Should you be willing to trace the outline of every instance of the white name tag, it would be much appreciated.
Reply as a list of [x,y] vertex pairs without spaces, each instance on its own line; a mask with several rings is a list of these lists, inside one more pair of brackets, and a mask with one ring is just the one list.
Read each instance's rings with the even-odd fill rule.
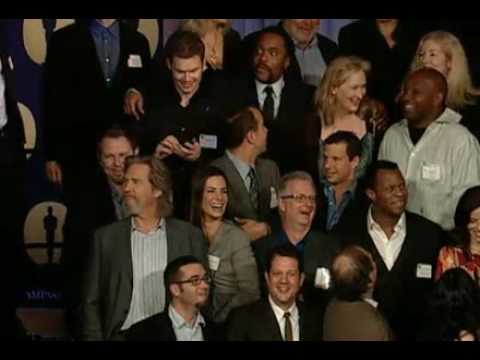
[[315,277],[315,281],[314,285],[316,288],[320,288],[326,290],[330,289],[331,281],[330,271],[326,268],[317,268]]
[[418,264],[417,266],[416,277],[422,279],[432,279],[432,266],[428,264]]
[[273,209],[277,208],[278,206],[278,199],[276,190],[274,187],[270,187],[271,198],[270,199],[270,208]]
[[131,68],[141,68],[143,67],[142,62],[140,55],[130,54],[132,55],[129,55],[128,63],[128,67]]
[[217,271],[220,265],[220,258],[216,256],[210,255],[208,256],[209,264],[209,269],[212,271]]
[[422,179],[425,180],[433,181],[437,181],[441,179],[441,170],[439,165],[431,164],[427,165],[423,165],[422,168]]
[[202,149],[212,149],[216,150],[217,148],[217,136],[213,135],[200,134],[199,139],[199,143]]

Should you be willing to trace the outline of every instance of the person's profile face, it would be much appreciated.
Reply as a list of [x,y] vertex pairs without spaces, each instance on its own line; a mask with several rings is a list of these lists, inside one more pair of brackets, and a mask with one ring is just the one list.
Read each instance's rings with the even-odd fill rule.
[[421,66],[429,68],[433,68],[441,73],[446,77],[448,77],[451,67],[451,62],[447,55],[439,43],[438,43],[433,40],[427,40],[421,45],[417,56]]
[[367,90],[367,80],[365,72],[361,71],[358,71],[353,73],[348,77],[344,83],[337,88],[332,89],[332,94],[335,100],[335,106],[340,110],[345,113],[352,114],[356,113],[359,109],[361,103],[366,94]]
[[345,184],[353,180],[356,169],[358,165],[359,160],[358,156],[351,160],[348,155],[347,150],[347,143],[337,143],[325,145],[324,154],[324,171],[327,181],[332,185],[337,186],[335,185]]
[[437,104],[436,103],[436,97],[439,93],[439,89],[435,86],[434,82],[421,74],[417,73],[413,73],[407,80],[401,97],[401,108],[406,119],[412,124],[420,122],[427,117],[433,112],[436,111]]

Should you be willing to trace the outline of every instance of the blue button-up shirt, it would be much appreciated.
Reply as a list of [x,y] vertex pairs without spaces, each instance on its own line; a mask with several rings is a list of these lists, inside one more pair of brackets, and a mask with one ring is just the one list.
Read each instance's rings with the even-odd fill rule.
[[118,21],[116,21],[108,28],[96,20],[92,20],[90,27],[90,32],[92,35],[96,48],[97,54],[107,85],[110,85],[118,66],[120,55],[120,27]]
[[[276,234],[274,240],[274,246],[280,246],[291,243],[288,237],[288,236],[284,230],[282,230]],[[299,242],[295,245],[296,248],[300,254],[303,260],[303,256],[305,248],[306,239],[309,233],[308,232],[304,239]]]
[[350,190],[346,191],[343,197],[339,204],[336,203],[336,195],[334,187],[330,183],[325,183],[324,190],[324,194],[327,200],[327,218],[326,227],[327,231],[331,231],[335,225],[339,222],[342,215],[349,203],[353,200],[356,187],[355,183]]

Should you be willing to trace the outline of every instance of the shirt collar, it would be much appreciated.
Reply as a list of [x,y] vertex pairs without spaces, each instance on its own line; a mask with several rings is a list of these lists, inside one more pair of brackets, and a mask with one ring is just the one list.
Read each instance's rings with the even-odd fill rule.
[[[368,229],[370,230],[379,229],[383,230],[379,224],[374,220],[372,213],[372,206],[371,205],[368,211],[367,219]],[[405,231],[406,229],[406,218],[405,211],[401,216],[394,228],[394,233],[396,233],[401,230]]]
[[[462,115],[452,109],[451,109],[447,107],[441,115],[434,121],[432,123],[429,127],[434,124],[443,124],[441,123],[449,124],[447,123],[454,124],[459,124],[462,118]],[[408,128],[408,121],[407,119],[403,119],[401,123],[404,126]]]
[[301,47],[299,42],[292,37],[291,38],[297,50],[305,51],[309,50],[318,46],[318,38],[316,32],[308,45],[305,48]]
[[266,84],[261,82],[256,79],[255,80],[256,87],[258,95],[259,94],[264,94],[264,92],[265,88],[269,86],[272,87],[273,91],[274,98],[280,98],[283,89],[285,85],[285,81],[283,75],[280,79],[275,82],[271,84]]
[[296,304],[296,302],[286,311],[285,311],[277,305],[275,303],[271,297],[269,294],[268,299],[270,304],[277,320],[278,321],[282,320],[284,317],[285,312],[289,312],[291,316],[290,317],[292,321],[298,321],[299,316],[298,315],[298,308]]
[[186,327],[192,329],[198,328],[199,326],[204,327],[205,325],[205,321],[203,317],[200,312],[198,312],[192,327],[176,310],[170,303],[169,307],[168,312],[170,318],[172,322],[173,327],[178,330],[182,330],[181,329]]
[[[151,232],[152,233],[154,233],[158,231],[165,231],[166,227],[165,228],[166,222],[164,218],[162,218],[156,228],[156,229]],[[139,231],[136,226],[134,218],[134,216],[132,216],[131,219],[131,230],[132,232]]]
[[90,28],[93,33],[97,35],[104,33],[106,33],[110,36],[117,38],[119,37],[119,24],[118,20],[113,22],[113,23],[110,27],[106,27],[98,21],[95,19],[90,23]]
[[[326,197],[335,195],[335,189],[333,185],[331,184],[326,180],[325,179],[325,182],[324,193]],[[350,187],[344,194],[344,199],[346,195],[348,198],[353,199],[355,195],[357,187],[357,181],[354,181]]]
[[229,158],[234,164],[234,165],[239,172],[241,177],[245,180],[247,178],[251,168],[253,167],[254,171],[256,166],[252,166],[237,157],[227,150],[226,153]]

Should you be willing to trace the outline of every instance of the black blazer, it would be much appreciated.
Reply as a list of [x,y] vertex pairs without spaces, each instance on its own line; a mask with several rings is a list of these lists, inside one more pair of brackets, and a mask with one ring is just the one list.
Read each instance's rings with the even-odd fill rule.
[[[352,224],[351,228],[352,234],[348,239],[350,244],[359,245],[370,251],[377,265],[378,276],[373,298],[380,303],[378,309],[383,312],[397,337],[401,339],[413,340],[418,330],[420,316],[425,310],[425,306],[428,295],[432,288],[434,281],[434,275],[439,251],[445,240],[445,234],[439,226],[428,220],[415,214],[406,212],[407,235],[399,255],[392,269],[388,270],[373,241],[368,232],[367,227],[366,215],[359,217],[359,222],[357,226]],[[432,279],[417,278],[417,267],[420,263],[431,266],[432,272]]]
[[[234,309],[231,314],[228,321],[227,340],[230,341],[283,341],[278,323],[272,308],[268,300],[259,300],[258,302],[238,308]],[[300,341],[322,341],[322,319],[320,314],[315,307],[308,307],[303,303],[297,301],[297,306],[299,311],[300,331]]]
[[[245,67],[244,70],[247,71],[251,70],[252,66],[252,61],[258,38],[261,32],[261,30],[246,36],[243,40],[242,50],[243,54]],[[317,33],[318,46],[324,60],[327,65],[337,56],[338,51],[338,47],[336,43],[327,37]],[[303,81],[301,70],[297,59],[294,53],[290,54],[291,59],[291,63],[286,75],[286,77],[292,80]],[[280,22],[276,27],[286,35],[291,41],[289,48],[293,50],[295,47],[293,41]]]
[[[73,24],[55,32],[49,41],[45,66],[46,78],[45,114],[46,118],[46,147],[48,160],[59,161],[64,167],[70,165],[77,167],[84,164],[88,167],[96,162],[96,139],[103,130],[123,119],[123,99],[128,88],[137,87],[146,80],[150,66],[150,54],[148,42],[145,37],[125,24],[120,23],[120,56],[117,70],[109,86],[107,86],[98,58],[94,41],[89,29],[89,23],[82,23]],[[141,57],[143,68],[130,68],[128,62],[130,55],[137,55]]]
[[[304,131],[304,119],[307,113],[311,112],[313,101],[313,87],[306,85],[302,81],[285,79],[285,85],[282,91],[277,117],[272,123],[268,134],[267,151],[263,156],[271,159],[275,161],[279,167],[282,174],[299,169],[299,159],[302,157],[301,144]],[[254,76],[250,76],[238,80],[236,100],[238,109],[249,106],[260,108]]]
[[[177,341],[171,320],[168,314],[168,310],[162,313],[155,315],[140,322],[132,326],[126,333],[126,341]],[[205,325],[202,330],[204,341],[216,341],[220,340],[219,335],[215,328],[215,324],[211,323],[207,320],[205,320]]]

